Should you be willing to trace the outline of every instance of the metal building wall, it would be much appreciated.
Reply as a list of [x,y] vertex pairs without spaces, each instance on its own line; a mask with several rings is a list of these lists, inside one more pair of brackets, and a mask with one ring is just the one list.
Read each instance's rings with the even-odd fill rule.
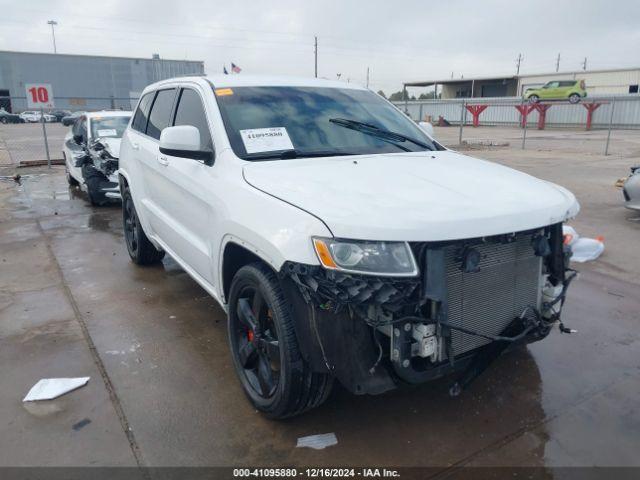
[[0,90],[9,90],[9,94],[12,98],[12,108],[15,113],[26,109],[26,100],[17,97],[25,97],[24,83],[48,83],[52,85],[56,108],[72,110],[95,110],[109,108],[119,108],[130,109],[133,99],[149,84],[163,79],[191,74],[204,74],[204,65],[203,61],[190,61],[155,59],[136,59],[132,58],[14,52],[0,51]]

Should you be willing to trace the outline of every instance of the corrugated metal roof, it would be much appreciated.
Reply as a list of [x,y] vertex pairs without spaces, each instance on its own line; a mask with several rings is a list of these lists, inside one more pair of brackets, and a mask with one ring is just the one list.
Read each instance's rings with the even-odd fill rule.
[[185,62],[204,63],[203,60],[174,59],[162,58],[153,58],[152,56],[146,57],[128,57],[116,56],[94,55],[81,54],[61,53],[37,52],[18,51],[0,50],[0,54],[33,55],[44,55],[52,57],[79,57],[97,59],[122,59],[127,60],[158,61]]

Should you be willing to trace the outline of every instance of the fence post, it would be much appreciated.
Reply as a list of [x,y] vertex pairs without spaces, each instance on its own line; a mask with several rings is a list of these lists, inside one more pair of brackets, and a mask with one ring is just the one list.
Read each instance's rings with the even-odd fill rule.
[[608,153],[610,141],[613,119],[615,103],[615,98],[614,96],[611,103],[610,122],[609,120],[608,130],[604,155],[606,156],[610,153]]
[[44,141],[45,149],[47,160],[47,165],[50,170],[51,168],[51,162],[47,136],[46,129],[45,125],[44,110],[45,109],[41,108],[41,120],[43,132]]
[[[527,130],[527,126],[528,122],[526,120],[526,115],[523,127],[523,133],[521,149],[525,150],[526,134]],[[524,105],[524,100],[523,103]]]
[[465,111],[466,108],[464,99],[463,101],[462,99],[461,106],[461,112],[459,130],[459,145],[462,145],[463,127],[464,123]]

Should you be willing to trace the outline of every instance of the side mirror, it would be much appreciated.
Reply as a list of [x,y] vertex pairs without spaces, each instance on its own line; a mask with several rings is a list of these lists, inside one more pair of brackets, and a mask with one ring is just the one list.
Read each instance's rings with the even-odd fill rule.
[[430,138],[434,139],[434,130],[433,126],[430,122],[426,122],[423,121],[419,122],[419,125],[422,129]]
[[213,165],[213,153],[209,151],[204,151],[200,149],[200,132],[196,127],[188,125],[182,126],[174,126],[163,129],[161,133],[159,149],[161,153],[172,156],[202,161],[209,166]]
[[74,134],[73,137],[74,142],[79,145],[82,145],[84,140],[83,135],[79,134]]

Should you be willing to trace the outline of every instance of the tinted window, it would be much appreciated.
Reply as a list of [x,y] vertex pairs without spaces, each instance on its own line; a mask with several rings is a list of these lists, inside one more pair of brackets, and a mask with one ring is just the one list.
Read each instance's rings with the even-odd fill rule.
[[132,128],[142,133],[145,133],[147,123],[148,115],[154,95],[154,92],[151,92],[144,95],[141,100],[135,114],[134,119],[132,123]]
[[[234,152],[240,157],[249,160],[255,157],[254,153],[261,155],[260,151],[248,152],[246,140],[255,134],[264,135],[253,129],[280,129],[280,135],[286,134],[299,157],[317,155],[321,153],[340,155],[351,154],[369,154],[413,151],[436,150],[436,146],[413,121],[375,93],[366,90],[316,87],[237,87],[216,95],[226,130]],[[409,141],[394,140],[394,136],[382,138],[338,125],[335,119],[344,119],[362,122],[377,128],[401,134],[425,144],[428,148],[423,147]]]
[[560,86],[565,87],[573,86],[576,82],[574,81],[562,81],[558,83],[560,83]]
[[200,150],[213,151],[213,145],[203,105],[200,96],[194,90],[188,89],[183,89],[176,109],[176,113],[174,123],[175,126],[186,125],[190,125],[198,128],[200,135]]
[[169,125],[170,121],[170,116],[175,96],[175,89],[170,89],[168,90],[162,90],[158,91],[156,98],[154,102],[149,116],[149,120],[147,126],[146,134],[156,139],[159,139],[161,131]]

